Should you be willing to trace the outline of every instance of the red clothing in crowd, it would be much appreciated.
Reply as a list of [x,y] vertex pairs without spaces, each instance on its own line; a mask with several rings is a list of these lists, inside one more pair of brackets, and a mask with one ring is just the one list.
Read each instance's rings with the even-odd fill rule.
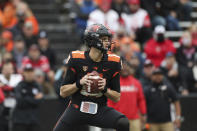
[[0,88],[0,104],[2,104],[5,98],[2,88]]
[[143,91],[143,90],[139,81],[132,76],[127,76],[129,77],[120,77],[120,81],[121,93],[120,101],[116,103],[110,100],[108,102],[108,106],[115,108],[115,109],[124,114],[131,120],[132,119],[138,119],[139,117],[139,112],[140,110],[141,114],[146,114],[146,105],[144,96]]
[[42,70],[42,71],[46,73],[50,71],[50,67],[49,62],[47,58],[48,57],[43,56],[39,56],[41,57],[36,61],[31,60],[28,56],[27,56],[23,58],[22,63],[22,70],[27,64],[31,64],[33,67],[34,68],[38,68]]
[[144,49],[148,59],[150,59],[156,67],[159,67],[161,63],[164,59],[167,53],[170,52],[175,53],[176,51],[175,47],[174,46],[172,41],[167,39],[163,42],[159,43],[154,39],[153,38],[151,39],[146,43],[145,48],[146,49]]

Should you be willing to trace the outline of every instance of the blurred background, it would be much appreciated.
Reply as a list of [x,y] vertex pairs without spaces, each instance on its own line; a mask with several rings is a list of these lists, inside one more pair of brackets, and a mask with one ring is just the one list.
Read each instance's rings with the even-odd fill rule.
[[[176,130],[187,131],[197,131],[197,103],[197,66],[197,0],[0,0],[0,97],[0,131],[14,131],[14,124],[22,122],[29,124],[39,124],[37,131],[47,131],[51,130],[62,113],[66,108],[70,98],[63,99],[59,97],[59,89],[63,78],[67,70],[66,59],[71,51],[76,50],[87,50],[87,48],[83,43],[83,33],[87,26],[95,23],[99,23],[109,27],[113,35],[111,52],[118,54],[129,63],[133,70],[131,74],[140,81],[143,89],[145,89],[152,70],[151,68],[160,68],[162,73],[175,90],[180,97],[182,115],[181,119],[182,123],[181,128]],[[31,98],[26,98],[27,93],[26,89],[29,85],[28,79],[33,73],[35,90],[30,93]],[[34,117],[26,115],[34,112],[40,114]],[[24,110],[27,113],[24,117],[20,117]],[[26,82],[27,85],[21,85],[21,82]],[[21,102],[21,107],[15,106]],[[91,129],[95,131],[100,129]]]

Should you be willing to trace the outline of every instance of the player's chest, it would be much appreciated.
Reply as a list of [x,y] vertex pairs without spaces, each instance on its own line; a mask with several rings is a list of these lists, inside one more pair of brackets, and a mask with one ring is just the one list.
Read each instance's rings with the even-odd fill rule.
[[104,62],[105,63],[92,63],[84,62],[77,65],[77,73],[81,76],[83,76],[87,74],[92,72],[93,71],[97,71],[100,75],[101,77],[106,78],[111,77],[112,73],[112,72],[111,68],[109,64]]

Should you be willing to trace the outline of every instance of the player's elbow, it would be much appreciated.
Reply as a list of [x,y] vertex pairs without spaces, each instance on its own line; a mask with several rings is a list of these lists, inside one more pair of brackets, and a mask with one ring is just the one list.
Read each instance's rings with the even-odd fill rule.
[[60,89],[60,96],[64,98],[68,96],[67,95],[65,91],[64,86],[61,86]]

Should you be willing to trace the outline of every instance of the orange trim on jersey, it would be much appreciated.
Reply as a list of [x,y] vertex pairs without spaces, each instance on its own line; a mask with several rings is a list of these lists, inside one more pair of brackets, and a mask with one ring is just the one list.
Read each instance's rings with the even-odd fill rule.
[[76,73],[76,70],[73,68],[70,69],[75,73]]
[[120,57],[116,55],[108,54],[108,61],[120,62]]
[[112,77],[114,77],[120,72],[115,72]]
[[85,56],[84,51],[75,51],[73,52],[72,53],[72,58],[78,58],[85,59]]

